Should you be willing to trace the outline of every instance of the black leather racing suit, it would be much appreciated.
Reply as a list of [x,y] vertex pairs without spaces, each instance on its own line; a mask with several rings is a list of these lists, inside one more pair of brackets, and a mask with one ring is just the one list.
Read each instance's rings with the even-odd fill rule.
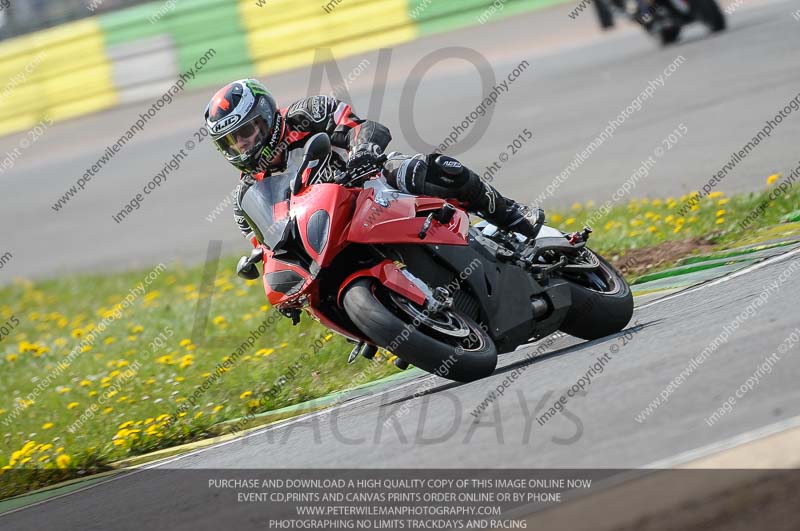
[[[334,169],[345,169],[349,151],[362,144],[377,144],[384,152],[392,138],[389,129],[377,122],[358,118],[348,104],[330,96],[320,95],[300,100],[279,111],[276,127],[282,127],[281,139],[272,159],[264,165],[263,174],[242,174],[235,196],[234,212],[235,220],[243,234],[256,245],[255,237],[241,209],[241,200],[245,192],[256,180],[289,170],[300,164],[306,139],[318,132],[329,133],[334,151],[331,162]],[[502,196],[473,172],[452,158],[439,154],[407,156],[395,152],[389,154],[389,159],[384,165],[387,182],[400,191],[417,195],[426,195],[459,200],[472,212],[503,228],[509,228],[528,236],[535,235],[533,226],[523,213],[523,209],[515,202]]]

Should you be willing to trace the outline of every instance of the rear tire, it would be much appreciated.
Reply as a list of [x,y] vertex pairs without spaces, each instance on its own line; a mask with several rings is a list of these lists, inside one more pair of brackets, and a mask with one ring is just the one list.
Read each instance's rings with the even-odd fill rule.
[[595,254],[600,262],[601,275],[614,284],[613,291],[603,292],[590,288],[571,280],[565,276],[570,285],[572,298],[572,307],[566,318],[560,327],[561,331],[573,336],[587,340],[597,339],[623,330],[631,320],[633,313],[633,298],[630,288],[621,274],[615,268],[599,255]]
[[719,32],[726,29],[726,20],[724,15],[719,7],[718,3],[714,0],[691,0],[692,11],[696,19],[704,23],[713,32]]
[[[474,321],[463,315],[455,313],[470,326],[478,342],[474,349],[462,349],[458,345],[450,344],[423,332],[423,326],[415,327],[405,321],[386,306],[394,303],[390,300],[381,300],[376,293],[377,284],[373,279],[363,278],[354,281],[344,294],[343,303],[346,313],[356,325],[371,341],[396,355],[403,360],[431,373],[435,373],[448,379],[465,382],[481,379],[493,373],[497,363],[497,350],[491,338]],[[406,339],[400,339],[407,333]]]
[[662,46],[668,46],[678,41],[680,35],[681,29],[680,25],[671,26],[665,27],[660,30],[660,39]]

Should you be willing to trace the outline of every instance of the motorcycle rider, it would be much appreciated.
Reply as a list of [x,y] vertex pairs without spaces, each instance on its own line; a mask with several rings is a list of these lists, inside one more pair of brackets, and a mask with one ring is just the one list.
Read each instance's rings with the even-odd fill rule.
[[[299,100],[280,110],[273,97],[262,83],[254,79],[241,79],[228,84],[215,93],[205,110],[206,126],[215,145],[230,163],[241,171],[240,182],[235,193],[234,218],[243,234],[257,247],[258,242],[242,211],[241,201],[247,189],[255,182],[274,174],[292,170],[302,160],[304,143],[314,134],[321,132],[329,134],[333,148],[331,163],[334,169],[355,171],[377,166],[376,162],[391,141],[390,131],[383,124],[358,118],[348,104],[330,96],[320,95]],[[502,228],[512,230],[526,237],[535,237],[544,215],[538,210],[535,226],[526,216],[525,209],[514,201],[503,196],[472,171],[453,158],[438,154],[408,156],[392,152],[384,164],[384,173],[389,184],[402,192],[417,195],[426,195],[458,200],[471,212]],[[258,278],[258,270],[254,267],[238,272],[243,278]]]

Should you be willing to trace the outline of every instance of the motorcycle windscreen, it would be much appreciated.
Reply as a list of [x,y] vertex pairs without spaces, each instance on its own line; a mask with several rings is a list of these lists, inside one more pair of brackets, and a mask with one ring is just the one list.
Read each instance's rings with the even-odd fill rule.
[[288,237],[290,226],[289,210],[290,186],[293,175],[288,173],[266,177],[252,185],[245,193],[241,201],[241,206],[247,221],[259,240],[272,251],[278,250]]

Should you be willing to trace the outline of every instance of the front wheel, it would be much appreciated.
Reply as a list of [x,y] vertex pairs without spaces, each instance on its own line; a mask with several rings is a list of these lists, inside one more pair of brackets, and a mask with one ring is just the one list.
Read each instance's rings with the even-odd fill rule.
[[600,256],[587,249],[584,253],[591,253],[591,258],[600,263],[596,269],[584,272],[563,274],[563,278],[569,282],[572,296],[572,307],[559,329],[567,334],[587,340],[597,339],[623,330],[631,320],[633,313],[633,298],[630,288],[620,272]]
[[378,284],[374,279],[364,278],[355,281],[345,292],[343,300],[344,309],[351,320],[370,340],[408,362],[426,371],[453,380],[464,382],[477,380],[493,373],[497,362],[497,350],[492,340],[484,330],[470,318],[453,310],[448,310],[432,313]]

